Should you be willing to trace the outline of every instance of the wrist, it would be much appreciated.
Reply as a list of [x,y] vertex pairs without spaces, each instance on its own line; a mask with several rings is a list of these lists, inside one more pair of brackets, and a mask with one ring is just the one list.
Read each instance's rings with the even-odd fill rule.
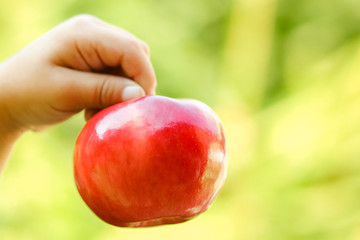
[[1,173],[3,169],[7,159],[9,156],[14,144],[21,136],[23,132],[19,130],[12,127],[4,122],[2,117],[1,116],[0,127],[0,173]]
[[7,107],[7,103],[9,103],[9,99],[6,98],[6,92],[7,88],[4,83],[6,78],[4,74],[4,68],[3,64],[0,64],[0,174],[2,170],[14,144],[18,138],[22,135],[23,132],[19,126],[15,122],[11,120],[11,116],[9,112]]
[[[4,70],[4,63],[0,65],[0,138],[0,142],[4,142],[4,140],[9,141],[13,139],[17,140],[16,139],[21,136],[24,131],[12,118],[7,103],[11,101],[7,96],[6,98],[7,94],[6,90],[8,90],[3,80],[7,77]],[[1,89],[6,91],[2,91],[1,91]]]
[[1,102],[0,104],[0,142],[7,141],[14,141],[18,138],[23,134],[24,130],[22,129],[13,122],[15,121],[12,121],[10,116],[4,108],[4,107],[1,106]]

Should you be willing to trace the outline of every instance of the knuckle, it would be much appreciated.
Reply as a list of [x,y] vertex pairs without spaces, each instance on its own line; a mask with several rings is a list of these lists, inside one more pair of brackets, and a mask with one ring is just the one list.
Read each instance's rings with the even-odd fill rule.
[[89,14],[81,14],[73,17],[69,20],[69,22],[73,27],[78,28],[82,28],[87,26],[91,24],[95,18],[95,17]]
[[140,41],[133,37],[128,37],[127,40],[128,45],[131,50],[134,51],[140,51],[142,48],[142,43],[141,45]]
[[95,96],[94,102],[100,107],[106,106],[108,103],[108,101],[111,97],[111,90],[112,90],[110,86],[111,78],[111,76],[105,76],[103,80],[101,81],[99,81],[98,85],[96,88],[94,96]]
[[93,28],[96,17],[93,16],[88,14],[81,14],[73,17],[69,19],[63,23],[59,26],[57,31],[55,31],[56,37],[67,40],[72,42],[73,39],[86,34],[87,33],[91,32],[91,28]]
[[141,42],[142,46],[144,50],[148,53],[150,53],[150,48],[148,44],[146,42],[142,41]]

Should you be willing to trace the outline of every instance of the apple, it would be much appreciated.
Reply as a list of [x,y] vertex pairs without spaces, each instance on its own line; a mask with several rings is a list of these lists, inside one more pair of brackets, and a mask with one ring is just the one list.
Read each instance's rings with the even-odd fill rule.
[[80,133],[76,142],[74,153],[74,172],[77,188],[83,200],[96,215],[108,223],[118,226],[127,227],[143,227],[184,222],[207,210],[224,183],[227,167],[226,141],[222,125],[217,115],[206,105],[198,101],[185,99],[179,100],[161,96],[146,96],[138,99],[117,104],[103,110],[90,119]]

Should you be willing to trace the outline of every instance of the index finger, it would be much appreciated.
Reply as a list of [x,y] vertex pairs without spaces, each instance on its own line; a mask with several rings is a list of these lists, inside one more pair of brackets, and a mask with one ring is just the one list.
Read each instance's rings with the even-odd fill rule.
[[150,60],[143,48],[142,43],[128,35],[122,34],[110,29],[98,29],[101,33],[102,39],[94,47],[96,50],[100,59],[107,66],[114,67],[121,66],[122,69],[127,76],[135,81],[142,86],[147,94],[155,94],[156,83],[156,79],[154,70]]
[[[70,22],[70,29],[65,27],[65,35],[62,31],[56,36],[57,40],[61,38],[66,41],[61,41],[60,49],[61,59],[60,65],[70,66],[72,68],[83,71],[90,71],[93,69],[100,71],[109,67],[121,67],[123,73],[129,78],[133,80],[143,87],[145,93],[151,95],[155,94],[156,83],[156,79],[154,70],[150,60],[144,48],[143,42],[129,34],[125,33],[114,28],[107,28],[93,22],[87,17],[78,17]],[[69,24],[64,26],[69,26]]]
[[89,18],[88,19],[96,24],[105,28],[111,29],[115,31],[123,33],[128,35],[131,37],[135,38],[141,44],[143,49],[148,56],[150,56],[150,50],[147,44],[143,41],[131,33],[125,30],[114,25],[104,21],[92,15],[88,14],[84,14],[79,17]]

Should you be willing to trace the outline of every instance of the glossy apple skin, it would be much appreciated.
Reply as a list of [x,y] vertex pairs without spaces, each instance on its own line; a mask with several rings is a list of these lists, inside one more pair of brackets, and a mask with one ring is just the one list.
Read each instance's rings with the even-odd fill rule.
[[177,100],[161,96],[147,96],[135,100],[118,104],[103,110],[88,121],[77,139],[74,154],[74,172],[77,188],[82,198],[98,217],[111,224],[124,227],[141,227],[177,223],[186,221],[205,211],[214,199],[224,182],[227,166],[226,141],[222,125],[218,117],[207,105],[195,100]]

